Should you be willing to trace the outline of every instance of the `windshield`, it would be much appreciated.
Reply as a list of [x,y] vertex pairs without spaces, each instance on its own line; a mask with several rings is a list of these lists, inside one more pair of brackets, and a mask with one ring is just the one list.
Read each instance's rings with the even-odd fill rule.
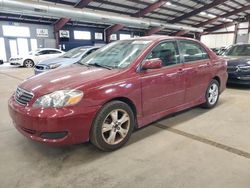
[[77,48],[75,48],[70,50],[60,57],[65,58],[76,58],[80,56],[87,51],[87,48],[79,47]]
[[78,63],[85,65],[96,65],[104,67],[117,68],[125,68],[131,64],[142,51],[151,41],[147,40],[148,41],[136,40],[124,40],[115,42],[112,43],[107,45],[88,56]]
[[223,54],[223,55],[230,56],[250,56],[250,45],[236,45],[238,46],[233,46],[225,51]]

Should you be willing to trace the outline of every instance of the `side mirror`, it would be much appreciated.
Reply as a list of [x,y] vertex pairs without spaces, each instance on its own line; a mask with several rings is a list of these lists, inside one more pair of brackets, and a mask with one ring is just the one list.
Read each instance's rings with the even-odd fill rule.
[[35,56],[39,56],[40,54],[41,53],[36,53]]
[[162,60],[158,58],[154,58],[156,59],[145,60],[142,66],[143,71],[144,70],[151,69],[157,69],[162,68],[163,64]]

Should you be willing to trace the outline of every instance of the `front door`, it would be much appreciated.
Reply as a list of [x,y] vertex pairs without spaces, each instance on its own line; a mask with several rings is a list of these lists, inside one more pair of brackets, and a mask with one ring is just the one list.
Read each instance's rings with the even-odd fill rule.
[[144,71],[141,75],[142,85],[142,98],[143,112],[144,116],[146,116],[165,111],[177,106],[183,104],[184,100],[185,88],[185,84],[184,79],[182,73],[183,64],[180,63],[180,57],[178,47],[176,41],[167,41],[161,43],[154,48],[148,55],[145,59],[149,59],[160,58],[163,62],[163,67],[159,69],[153,69]]

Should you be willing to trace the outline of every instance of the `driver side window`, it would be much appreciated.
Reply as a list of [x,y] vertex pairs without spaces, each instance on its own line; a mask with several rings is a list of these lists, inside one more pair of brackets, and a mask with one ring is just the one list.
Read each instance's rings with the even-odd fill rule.
[[156,46],[149,54],[146,59],[148,60],[158,58],[162,60],[163,64],[163,66],[169,66],[177,64],[181,63],[180,62],[180,56],[179,51],[177,45],[177,43],[173,41],[166,41],[168,42],[164,42]]

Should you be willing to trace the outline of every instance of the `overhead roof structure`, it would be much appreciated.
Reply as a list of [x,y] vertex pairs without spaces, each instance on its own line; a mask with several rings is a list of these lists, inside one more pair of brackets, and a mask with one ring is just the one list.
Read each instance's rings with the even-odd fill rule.
[[[213,31],[214,29],[223,27],[223,25],[228,25],[238,19],[244,20],[250,13],[250,2],[246,0],[175,0],[100,0],[31,0],[35,3],[46,3],[52,5],[64,5],[68,7],[73,7],[81,9],[103,11],[109,14],[110,12],[122,15],[148,20],[154,22],[165,24],[177,24],[195,28],[202,27],[206,31]],[[58,19],[50,16],[34,16],[25,14],[25,10],[22,14],[17,14],[10,12],[4,12],[0,10],[0,20],[7,20],[31,22],[38,23],[51,24],[57,22]],[[148,29],[147,33],[152,34],[155,32],[172,35],[179,32],[179,33],[184,34],[188,32],[179,28],[166,28],[153,27]],[[69,20],[66,24],[92,25],[95,26],[94,22],[88,22],[88,19],[84,22],[75,20]],[[104,22],[103,27],[113,26],[105,23]],[[100,27],[103,25],[99,23],[96,26]]]

